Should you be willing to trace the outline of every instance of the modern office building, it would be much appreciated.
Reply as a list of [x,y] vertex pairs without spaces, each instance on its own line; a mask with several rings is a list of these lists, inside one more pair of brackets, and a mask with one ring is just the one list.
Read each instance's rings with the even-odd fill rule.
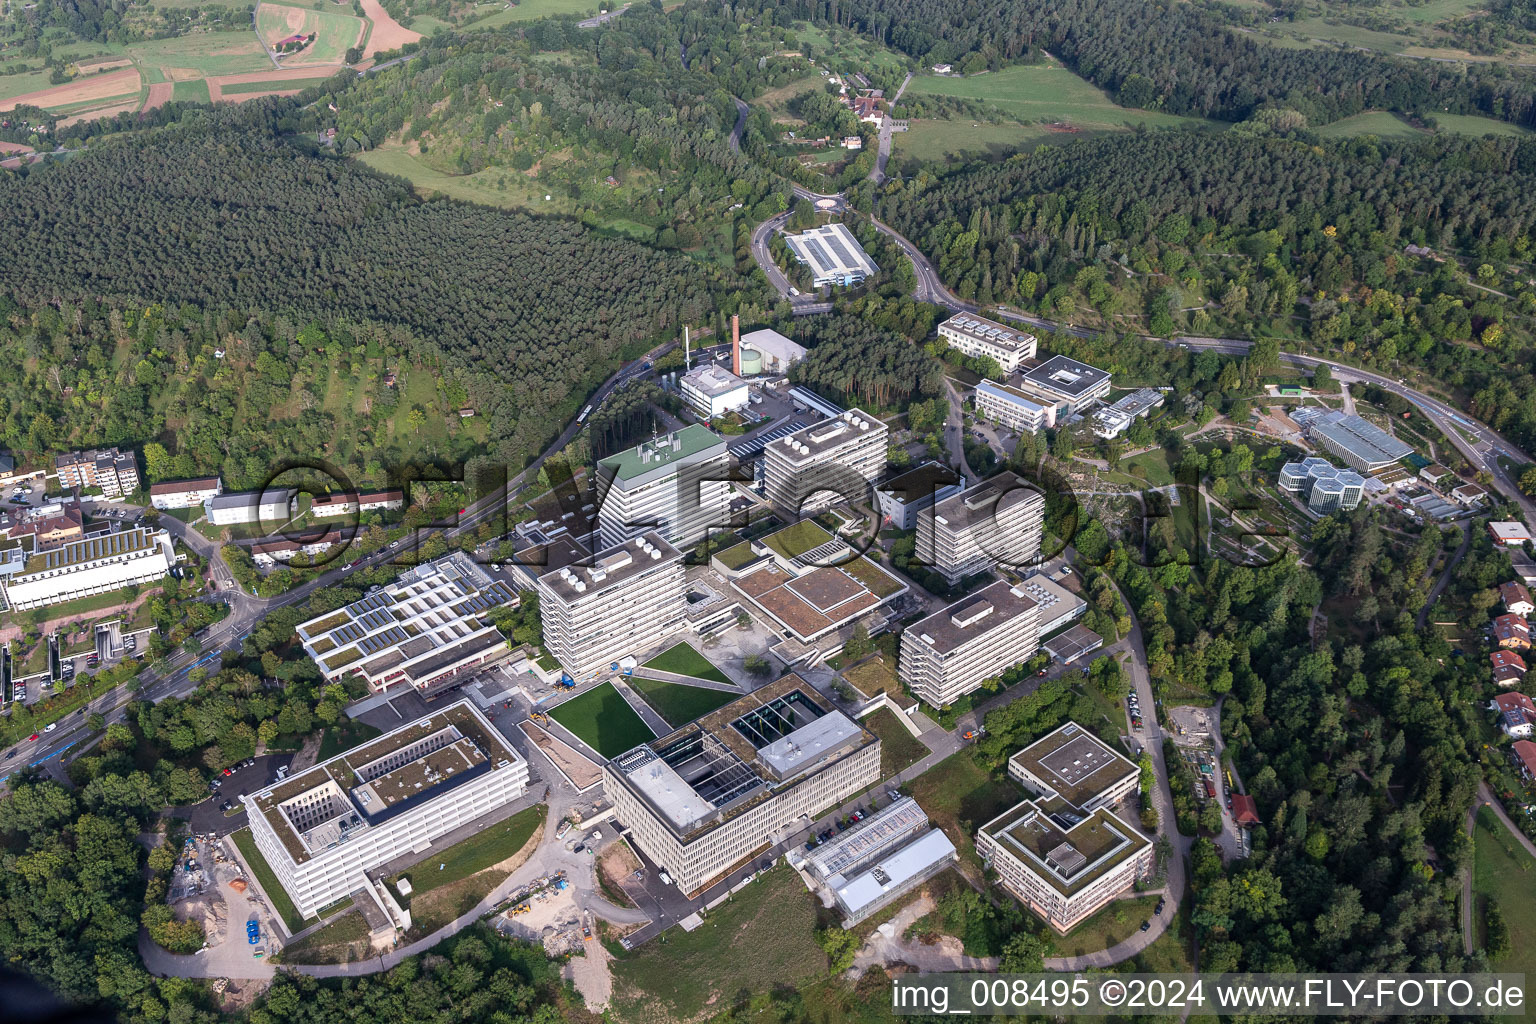
[[792,235],[786,235],[785,240],[796,259],[811,269],[814,288],[826,285],[852,285],[861,282],[878,269],[846,226],[838,221]]
[[1056,425],[1057,405],[1038,396],[1032,397],[1016,387],[984,378],[978,385],[972,399],[978,416],[1019,433],[1036,433]]
[[250,524],[260,524],[276,529],[289,522],[297,510],[297,490],[292,488],[270,488],[265,491],[235,492],[220,494],[205,500],[204,507],[208,524],[217,526]]
[[1281,490],[1306,501],[1310,510],[1323,515],[1339,510],[1350,510],[1357,507],[1364,494],[1365,480],[1358,472],[1337,467],[1320,457],[1310,457],[1298,462],[1288,463],[1281,467],[1278,484]]
[[655,531],[596,552],[589,567],[569,566],[545,572],[537,578],[544,646],[574,679],[586,678],[621,658],[644,651],[683,627],[686,607],[686,585],[681,553]]
[[1005,374],[1012,374],[1017,370],[1021,361],[1035,357],[1037,343],[1036,338],[1028,333],[967,313],[958,313],[939,325],[938,334],[952,348],[970,357],[989,357],[998,363]]
[[1125,432],[1136,419],[1145,417],[1154,409],[1162,405],[1165,399],[1164,393],[1152,388],[1141,388],[1124,396],[1112,404],[1094,412],[1094,431],[1097,436],[1107,439],[1116,437]]
[[162,510],[188,508],[200,505],[223,492],[220,477],[212,477],[173,481],[166,481],[150,485],[149,492],[151,506]]
[[703,419],[713,419],[748,407],[750,400],[750,390],[747,382],[730,371],[713,363],[705,363],[686,372],[679,380],[679,390],[685,402]]
[[599,489],[598,530],[603,546],[613,546],[654,529],[675,546],[689,546],[706,536],[709,530],[729,527],[730,457],[726,441],[701,424],[694,424],[608,456],[597,463]]
[[926,814],[913,798],[902,796],[809,853],[796,846],[788,855],[789,863],[810,878],[829,897],[841,913],[845,929],[854,926],[928,878],[953,865],[959,859],[954,845],[941,830],[931,828]]
[[770,443],[764,450],[766,496],[774,504],[791,513],[815,512],[843,502],[874,503],[873,486],[879,482],[885,468],[888,430],[882,421],[856,408],[842,413],[840,417],[811,425]]
[[1055,355],[1033,367],[1023,370],[1017,386],[1027,394],[1037,396],[1045,402],[1056,405],[1060,415],[1069,416],[1080,412],[1094,401],[1101,399],[1111,390],[1111,378],[1109,373],[1063,355]]
[[877,497],[879,511],[895,530],[916,530],[919,513],[960,492],[965,486],[965,478],[942,464],[930,461],[917,466],[887,481],[878,488]]
[[983,826],[976,838],[977,849],[1007,889],[1059,932],[1066,932],[1131,887],[1137,878],[1150,872],[1154,857],[1152,843],[1109,808],[1138,787],[1139,773],[1135,765],[1071,721],[1009,759],[1009,773],[1036,793]]
[[329,682],[353,675],[361,677],[375,693],[406,684],[422,694],[434,693],[454,683],[459,677],[495,663],[509,655],[507,640],[489,621],[486,613],[501,605],[516,605],[518,598],[505,583],[491,578],[471,557],[457,552],[413,568],[359,600],[300,624],[296,635]]
[[1020,589],[1035,602],[1039,610],[1040,625],[1039,630],[1041,636],[1046,636],[1086,614],[1087,604],[1084,599],[1044,573],[1037,573],[1027,577],[1020,585]]
[[10,610],[20,611],[110,592],[164,578],[176,562],[172,539],[168,532],[143,526],[77,539],[27,557],[19,570],[4,577],[3,593]]
[[1045,505],[1043,494],[1006,471],[941,502],[918,516],[916,555],[921,564],[929,565],[952,585],[966,577],[998,567],[1026,570],[1038,559],[1042,540]]
[[59,484],[63,488],[99,488],[104,496],[110,498],[127,494],[138,488],[139,482],[135,458],[132,452],[120,452],[116,447],[66,453],[56,458],[56,468]]
[[697,892],[709,881],[809,823],[811,816],[833,807],[880,780],[880,740],[830,704],[800,677],[790,674],[667,735],[637,747],[608,762],[603,769],[605,792],[630,839],[686,893]]
[[1413,453],[1413,447],[1357,415],[1347,414],[1340,410],[1332,410],[1310,420],[1307,425],[1307,434],[1328,450],[1342,459],[1361,474],[1369,474],[1385,468]]
[[1035,655],[1040,635],[1038,605],[1020,588],[999,580],[909,626],[902,634],[900,676],[914,696],[939,709],[980,688],[988,680]]
[[357,892],[381,900],[367,874],[399,857],[425,854],[435,840],[521,797],[528,787],[528,763],[469,701],[465,699],[321,763],[271,787],[242,797],[255,843],[300,915],[307,918]]

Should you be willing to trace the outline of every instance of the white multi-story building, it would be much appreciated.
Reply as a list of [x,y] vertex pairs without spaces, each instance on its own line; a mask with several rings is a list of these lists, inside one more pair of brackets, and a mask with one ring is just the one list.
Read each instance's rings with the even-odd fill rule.
[[1144,418],[1154,409],[1162,405],[1166,399],[1164,393],[1152,388],[1141,388],[1124,396],[1112,404],[1096,411],[1094,415],[1094,431],[1097,436],[1107,439],[1115,437],[1126,431],[1137,418]]
[[1016,386],[1025,393],[1057,406],[1059,416],[1070,416],[1080,412],[1093,402],[1103,398],[1111,389],[1111,377],[1108,372],[1063,355],[1056,355],[1021,373]]
[[221,526],[259,523],[280,527],[291,519],[297,508],[297,490],[292,488],[272,488],[262,491],[221,493],[204,502],[206,517],[210,525]]
[[959,313],[939,325],[938,334],[954,349],[970,357],[989,357],[998,363],[1005,374],[1013,374],[1023,360],[1034,358],[1038,342],[1034,336],[1010,327],[967,313]]
[[368,873],[399,857],[426,854],[432,842],[523,795],[529,783],[528,763],[472,704],[465,699],[319,764],[271,787],[243,797],[255,843],[299,913],[306,918],[360,890],[380,900]]
[[845,411],[837,418],[811,425],[769,443],[764,451],[766,497],[780,508],[795,513],[818,511],[843,502],[874,502],[872,490],[884,473],[889,431],[883,422],[857,408]]
[[1020,588],[1000,580],[908,627],[902,635],[900,675],[913,694],[933,707],[944,707],[1011,667],[1030,659],[1039,647],[1039,612],[1035,601]]
[[1348,510],[1356,508],[1363,497],[1365,482],[1363,477],[1355,471],[1335,467],[1324,458],[1308,457],[1300,462],[1284,464],[1281,469],[1278,482],[1279,489],[1306,500],[1310,509],[1322,515],[1341,509]]
[[135,456],[132,452],[121,452],[115,447],[67,453],[56,458],[56,470],[60,487],[99,488],[105,498],[117,497],[134,491],[139,485]]
[[507,639],[487,620],[486,613],[497,606],[517,604],[518,598],[505,583],[493,579],[465,553],[454,553],[411,569],[357,601],[299,624],[296,635],[329,682],[356,674],[376,693],[396,685],[408,685],[422,693],[431,693],[453,684],[458,677],[508,657]]
[[1041,430],[1056,426],[1057,404],[1032,398],[1015,387],[985,379],[977,385],[973,400],[978,416],[1019,433],[1037,433]]
[[623,657],[642,652],[684,627],[686,605],[685,572],[679,551],[654,531],[595,553],[589,567],[569,566],[547,572],[537,578],[544,646],[574,679],[589,676]]
[[11,610],[19,611],[106,593],[164,578],[177,560],[169,532],[142,527],[136,528],[90,536],[35,553],[25,559],[19,570],[1,577],[6,603]]
[[746,381],[730,371],[713,363],[706,363],[688,371],[679,378],[679,390],[685,402],[703,418],[712,419],[746,408],[750,401],[750,390]]
[[889,520],[892,527],[902,530],[916,529],[919,513],[960,492],[965,488],[965,478],[942,464],[930,461],[889,479],[879,489],[877,497],[881,514]]
[[603,546],[613,546],[654,529],[673,545],[689,546],[706,536],[710,530],[729,527],[730,457],[726,441],[702,425],[694,424],[601,459],[597,465],[599,495],[598,530]]
[[1153,845],[1143,834],[1109,809],[1138,788],[1138,767],[1077,724],[1070,722],[1010,758],[1008,773],[1036,793],[983,826],[976,836],[976,847],[989,866],[997,871],[1003,886],[1060,932],[1064,933],[1117,897],[1153,868]]
[[1037,562],[1042,542],[1045,504],[1043,495],[1010,472],[1001,473],[935,505],[918,516],[916,555],[922,564],[930,565],[952,585],[966,577],[998,567],[1023,570]]
[[149,491],[151,506],[163,510],[195,507],[222,493],[222,485],[219,477],[210,477],[157,483],[150,486]]
[[880,739],[834,708],[800,677],[791,674],[684,727],[613,759],[603,769],[605,792],[630,839],[686,893],[696,892],[718,875],[809,823],[809,818],[857,794],[880,780]]

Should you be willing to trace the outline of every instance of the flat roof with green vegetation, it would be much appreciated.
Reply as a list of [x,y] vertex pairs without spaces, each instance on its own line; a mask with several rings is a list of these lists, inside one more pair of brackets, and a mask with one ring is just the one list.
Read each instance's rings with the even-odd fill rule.
[[762,538],[762,542],[784,557],[793,559],[833,539],[830,533],[814,521],[802,520]]
[[638,677],[630,679],[631,686],[674,728],[682,726],[703,716],[736,699],[740,695],[730,692]]
[[842,670],[843,677],[867,697],[873,697],[880,693],[885,693],[900,702],[907,696],[896,674],[885,660],[883,655],[877,655],[853,667]]
[[862,584],[881,600],[900,591],[904,585],[888,572],[863,555],[839,566],[843,570]]
[[613,758],[655,737],[640,717],[611,683],[605,683],[564,702],[549,711],[549,715],[604,758]]
[[249,826],[235,832],[232,837],[242,857],[255,876],[255,880],[275,912],[282,918],[290,934],[294,934],[304,927],[304,921],[257,846]]
[[728,569],[740,569],[759,557],[753,550],[751,542],[744,541],[715,553],[713,557]]
[[1026,771],[1049,786],[1072,807],[1080,807],[1127,775],[1139,773],[1137,766],[1123,755],[1108,746],[1089,730],[1074,722],[1067,723],[1016,753],[1010,759],[1010,764]]
[[665,942],[649,942],[613,961],[615,1017],[621,1020],[665,1021],[685,1024],[720,1014],[742,993],[761,993],[779,986],[798,987],[826,974],[827,958],[813,936],[818,923],[817,903],[792,869],[778,865],[713,910],[695,931],[668,930]]
[[685,641],[677,644],[645,663],[643,667],[731,685],[732,681],[702,655],[690,644]]

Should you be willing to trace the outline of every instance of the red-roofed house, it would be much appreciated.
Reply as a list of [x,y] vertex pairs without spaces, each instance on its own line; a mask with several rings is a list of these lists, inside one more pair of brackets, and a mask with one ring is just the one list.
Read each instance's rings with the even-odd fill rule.
[[1536,603],[1533,603],[1531,592],[1523,583],[1516,581],[1500,584],[1500,597],[1507,612],[1523,617],[1528,618],[1536,611]]
[[1499,694],[1492,703],[1491,707],[1499,712],[1499,726],[1506,735],[1516,739],[1527,739],[1531,737],[1536,719],[1536,705],[1527,695],[1517,692]]
[[1231,809],[1235,823],[1242,827],[1253,827],[1261,823],[1255,801],[1251,796],[1239,793],[1233,793],[1231,797],[1232,801]]
[[1517,740],[1512,746],[1512,759],[1519,768],[1523,779],[1528,782],[1536,777],[1536,744],[1529,740]]
[[1495,618],[1492,625],[1494,640],[1499,647],[1509,649],[1530,649],[1530,626],[1523,617],[1513,614],[1505,614]]
[[1521,680],[1527,671],[1526,664],[1517,652],[1510,650],[1497,650],[1490,655],[1495,683],[1502,687],[1513,686]]

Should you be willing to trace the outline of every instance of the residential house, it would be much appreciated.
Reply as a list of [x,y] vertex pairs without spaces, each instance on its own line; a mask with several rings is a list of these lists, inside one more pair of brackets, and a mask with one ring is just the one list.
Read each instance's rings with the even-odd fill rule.
[[1533,732],[1533,724],[1536,724],[1536,705],[1529,696],[1519,692],[1513,692],[1498,695],[1490,705],[1490,709],[1498,712],[1498,725],[1504,734],[1514,739],[1529,739]]
[[1521,582],[1512,581],[1500,584],[1500,597],[1506,611],[1524,618],[1529,618],[1536,609],[1530,590]]
[[1512,759],[1518,768],[1524,781],[1529,782],[1536,777],[1536,742],[1526,739],[1516,740],[1512,747]]
[[1488,492],[1480,484],[1468,482],[1457,486],[1450,492],[1452,497],[1457,503],[1467,507],[1472,507],[1485,503],[1488,498]]
[[1497,650],[1490,655],[1495,683],[1501,687],[1513,687],[1526,675],[1527,667],[1521,656],[1512,650]]
[[1501,648],[1525,650],[1530,648],[1530,627],[1524,618],[1513,614],[1505,614],[1494,619],[1492,626],[1495,643]]

